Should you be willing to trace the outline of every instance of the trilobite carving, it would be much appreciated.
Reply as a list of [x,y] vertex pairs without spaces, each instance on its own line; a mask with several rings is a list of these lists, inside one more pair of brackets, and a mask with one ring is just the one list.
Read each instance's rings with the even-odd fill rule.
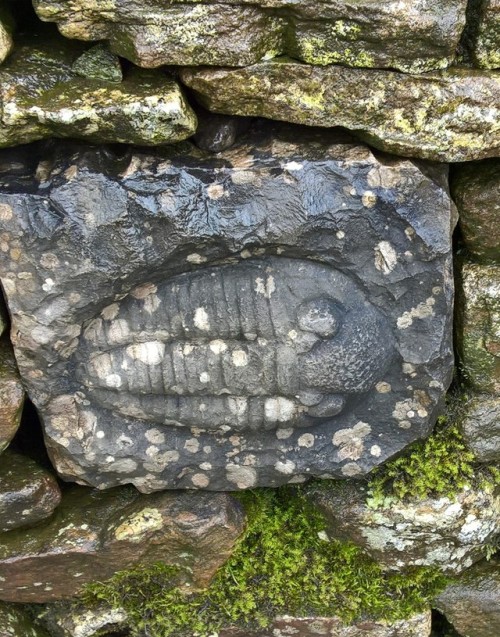
[[338,415],[350,399],[366,392],[381,378],[394,353],[391,333],[386,321],[347,276],[327,266],[315,262],[275,257],[217,266],[175,276],[163,283],[140,287],[119,304],[114,304],[86,326],[83,345],[76,354],[78,379],[89,389],[94,400],[103,406],[128,416],[170,425],[211,430],[273,429],[279,426],[309,427],[320,420]]

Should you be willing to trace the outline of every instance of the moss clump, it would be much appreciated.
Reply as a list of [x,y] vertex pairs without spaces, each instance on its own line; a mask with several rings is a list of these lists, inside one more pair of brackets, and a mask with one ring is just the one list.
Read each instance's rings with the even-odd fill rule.
[[129,616],[133,635],[145,632],[152,637],[192,635],[209,636],[224,626],[238,626],[249,629],[268,626],[274,617],[278,614],[340,616],[347,622],[362,617],[391,620],[403,618],[425,608],[445,583],[445,579],[437,570],[420,568],[404,574],[384,574],[374,561],[368,558],[354,545],[328,540],[322,517],[308,506],[299,489],[283,488],[276,491],[264,490],[242,495],[249,517],[249,523],[246,532],[231,558],[216,575],[208,589],[199,593],[185,594],[177,587],[183,576],[179,568],[158,564],[153,567],[119,573],[106,583],[97,583],[88,587],[84,602],[105,602],[125,608]]
[[500,470],[493,466],[481,466],[476,464],[474,454],[467,446],[460,431],[459,420],[463,404],[460,398],[454,397],[450,401],[446,415],[439,418],[434,432],[427,440],[412,444],[405,455],[387,463],[373,472],[369,484],[369,505],[375,508],[396,500],[411,499],[421,500],[431,497],[453,497],[466,486],[490,489],[500,486]]

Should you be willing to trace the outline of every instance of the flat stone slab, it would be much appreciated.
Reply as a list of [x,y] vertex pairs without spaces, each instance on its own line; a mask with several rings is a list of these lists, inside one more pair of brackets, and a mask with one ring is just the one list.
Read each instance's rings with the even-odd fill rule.
[[[0,269],[13,320],[16,354],[31,398],[41,413],[50,456],[62,477],[103,488],[130,481],[143,491],[176,488],[230,490],[305,481],[309,476],[359,477],[431,431],[452,373],[451,323],[452,319],[451,232],[456,216],[446,189],[446,168],[376,156],[366,147],[324,131],[263,126],[255,128],[239,145],[215,157],[187,144],[151,153],[137,152],[113,158],[106,150],[61,146],[55,157],[44,156],[43,182],[38,185],[35,174],[4,176],[0,202],[13,210],[1,224],[10,251],[0,254]],[[19,249],[20,259],[11,259],[12,249]]]
[[322,65],[336,63],[357,67],[394,68],[405,71],[418,72],[443,68],[453,62],[465,22],[466,0],[409,0],[375,3],[371,0],[357,0],[355,4],[342,0],[292,2],[286,0],[192,0],[177,2],[148,1],[148,11],[132,0],[126,0],[112,5],[78,0],[69,4],[58,0],[34,0],[35,9],[42,20],[56,22],[63,36],[85,40],[108,40],[113,51],[140,66],[154,67],[166,64],[190,66],[205,65],[244,66],[285,54],[308,63]]
[[0,461],[0,532],[4,532],[19,528],[32,526],[41,521],[51,516],[53,512],[60,502],[61,494],[57,481],[52,474],[29,458],[7,450],[2,455]]
[[0,452],[2,452],[9,444],[19,428],[25,396],[25,392],[18,372],[11,345],[4,336],[0,341]]
[[402,571],[414,566],[435,566],[450,574],[460,573],[484,557],[487,545],[496,541],[500,533],[500,496],[489,491],[465,488],[454,497],[429,498],[421,500],[395,501],[374,509],[369,501],[365,486],[358,482],[335,485],[329,490],[312,490],[309,499],[325,516],[329,537],[353,542],[374,559],[383,568],[394,571]]
[[341,126],[351,130],[377,148],[395,154],[447,162],[459,162],[497,156],[500,151],[500,73],[459,68],[432,74],[414,75],[378,70],[351,69],[341,66],[314,67],[291,60],[282,60],[257,64],[242,69],[222,68],[183,69],[180,74],[183,82],[197,93],[200,100],[209,110],[226,114],[256,116],[302,124],[326,127]]
[[464,164],[455,170],[451,183],[452,195],[458,208],[462,239],[470,253],[478,260],[500,260],[500,159],[492,159],[479,163]]
[[463,262],[460,272],[458,291],[459,310],[457,324],[457,345],[462,364],[462,372],[468,383],[478,391],[500,395],[500,265],[481,265],[469,262]]
[[0,537],[0,600],[25,603],[43,603],[76,596],[88,582],[106,580],[116,572],[141,564],[147,566],[160,561],[183,567],[185,584],[193,588],[206,586],[215,572],[229,557],[233,546],[244,528],[244,514],[241,506],[229,494],[179,493],[166,492],[147,496],[141,495],[132,487],[123,487],[103,492],[74,486],[65,492],[61,503],[49,521],[33,529],[6,533]]
[[470,637],[492,637],[500,633],[500,561],[497,557],[488,562],[484,561],[475,565],[470,569],[463,573],[446,588],[438,597],[435,602],[436,606],[454,626],[460,634]]
[[82,77],[78,74],[79,66],[73,67],[85,50],[84,45],[52,37],[19,41],[11,57],[0,67],[0,108],[2,112],[0,127],[0,147],[12,146],[50,137],[68,137],[92,140],[99,143],[116,142],[152,145],[175,142],[190,137],[196,130],[196,117],[186,101],[177,83],[167,78],[165,73],[130,69],[122,83]]

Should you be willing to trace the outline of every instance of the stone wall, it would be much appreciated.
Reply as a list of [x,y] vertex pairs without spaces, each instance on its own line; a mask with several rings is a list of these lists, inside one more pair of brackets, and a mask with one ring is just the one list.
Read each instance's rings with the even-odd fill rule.
[[4,296],[0,315],[0,637],[174,636],[493,637],[500,629],[500,253],[498,228],[500,179],[500,2],[496,0],[355,1],[333,0],[144,0],[0,0],[0,279]]

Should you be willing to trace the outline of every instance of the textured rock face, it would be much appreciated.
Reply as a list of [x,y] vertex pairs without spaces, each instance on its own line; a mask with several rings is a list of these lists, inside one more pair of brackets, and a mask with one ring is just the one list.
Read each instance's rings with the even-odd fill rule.
[[313,491],[310,496],[312,501],[326,516],[328,533],[333,537],[355,542],[383,567],[392,570],[401,570],[413,566],[437,566],[447,573],[459,573],[484,557],[486,545],[494,541],[500,533],[500,496],[484,491],[465,489],[452,500],[446,497],[419,501],[395,502],[383,507],[372,509],[367,501],[366,489],[356,482],[326,490]]
[[472,0],[470,8],[472,51],[472,56],[475,63],[482,68],[494,69],[500,67],[500,0]]
[[409,75],[387,71],[348,69],[342,66],[314,67],[283,59],[278,61],[258,64],[242,69],[182,69],[181,77],[185,84],[196,91],[204,105],[215,112],[238,115],[259,116],[296,123],[326,127],[342,126],[352,130],[378,148],[396,154],[448,162],[464,161],[496,156],[500,148],[500,72],[483,72],[457,68],[437,74]]
[[0,126],[0,147],[11,146],[49,137],[75,137],[104,142],[119,142],[152,145],[175,142],[191,136],[196,128],[196,118],[176,83],[160,72],[144,71],[131,68],[123,82],[119,83],[81,77],[81,56],[85,47],[78,43],[71,43],[52,37],[48,40],[40,39],[18,43],[14,52],[9,59],[0,69],[0,107],[3,111]]
[[491,562],[481,562],[465,572],[442,592],[436,600],[435,604],[446,616],[460,634],[469,637],[491,637],[500,633],[500,561],[494,558]]
[[0,7],[0,65],[12,51],[13,46],[12,31],[13,24],[12,19],[6,7],[2,4]]
[[2,455],[0,463],[0,532],[2,532],[33,525],[50,516],[59,503],[61,498],[60,490],[56,480],[52,475],[30,459],[6,450]]
[[338,618],[334,617],[327,618],[315,617],[301,618],[286,616],[280,617],[275,620],[269,630],[256,631],[226,630],[220,630],[220,637],[287,637],[292,635],[296,637],[316,637],[320,636],[337,637],[429,637],[431,628],[431,612],[424,612],[416,615],[406,620],[400,620],[393,623],[385,623],[366,620],[347,625]]
[[19,248],[19,262],[3,252],[0,257],[4,284],[13,317],[16,353],[31,396],[42,415],[49,452],[62,477],[105,488],[130,481],[143,491],[170,488],[238,489],[306,480],[307,475],[359,476],[430,431],[452,370],[450,326],[451,316],[450,235],[455,216],[444,182],[445,170],[401,160],[378,159],[364,146],[339,142],[334,135],[292,129],[273,133],[253,131],[252,140],[214,158],[190,146],[114,159],[104,152],[85,149],[62,150],[52,163],[39,190],[35,179],[5,176],[1,203],[13,210],[2,226],[11,248]]
[[114,635],[116,630],[126,629],[127,613],[122,609],[112,609],[107,606],[99,606],[86,609],[78,608],[66,602],[56,602],[40,611],[37,616],[37,620],[50,631],[51,637],[96,637],[102,635]]
[[131,486],[103,492],[74,487],[64,493],[62,501],[50,521],[33,529],[2,535],[0,545],[0,599],[17,602],[46,602],[75,596],[87,582],[105,580],[116,572],[138,564],[147,565],[160,561],[185,567],[190,579],[187,585],[206,586],[216,570],[229,556],[236,540],[243,530],[244,522],[242,508],[227,494],[186,494],[164,493],[141,497]]
[[371,0],[358,0],[353,4],[344,0],[297,3],[286,0],[242,0],[238,2],[223,0],[191,0],[165,3],[160,0],[150,1],[146,10],[139,4],[131,0],[114,3],[89,3],[85,0],[68,3],[60,0],[35,0],[34,4],[40,19],[57,23],[61,33],[68,37],[89,40],[107,39],[115,52],[141,66],[152,67],[167,64],[194,66],[198,65],[243,66],[284,54],[309,63],[321,65],[336,63],[361,67],[387,67],[416,72],[443,68],[452,62],[465,22],[466,0],[409,0],[375,3]]
[[467,444],[474,453],[479,461],[484,462],[496,462],[500,461],[500,398],[481,395],[474,398],[468,403],[466,412],[460,424],[462,432]]
[[34,625],[33,622],[26,611],[18,605],[11,604],[7,604],[0,602],[0,633],[2,637],[52,637],[42,628]]
[[0,452],[6,448],[14,436],[19,427],[24,399],[25,393],[17,369],[11,345],[3,338],[0,342]]
[[494,394],[500,394],[500,266],[492,265],[479,265],[471,263],[464,263],[461,272],[461,282],[459,290],[458,337],[458,345],[463,367],[463,372],[470,384],[477,390]]
[[500,230],[499,226],[500,214],[500,160],[491,160],[476,164],[466,164],[460,167],[454,175],[452,181],[452,194],[459,211],[461,231],[464,242],[470,252],[478,259],[500,259]]

